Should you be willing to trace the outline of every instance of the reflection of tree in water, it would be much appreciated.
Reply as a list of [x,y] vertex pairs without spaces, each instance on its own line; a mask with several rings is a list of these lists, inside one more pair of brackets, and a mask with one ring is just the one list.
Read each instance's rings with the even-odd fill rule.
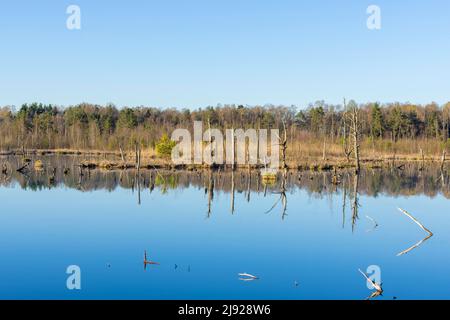
[[274,193],[279,194],[279,198],[277,200],[273,205],[266,213],[270,213],[273,209],[274,210],[277,205],[277,204],[281,202],[282,212],[281,217],[282,215],[282,221],[287,215],[286,211],[287,209],[287,198],[286,194],[287,190],[287,178],[288,174],[286,169],[284,169],[281,178],[280,188],[278,192],[274,192]]
[[208,198],[208,210],[207,214],[208,218],[211,216],[212,200],[213,202],[214,196],[214,179],[215,179],[212,175],[211,171],[209,171],[208,174],[208,179],[207,183],[208,187],[207,190],[204,191],[207,192]]
[[[187,171],[141,170],[139,177],[140,189],[159,189],[161,193],[166,193],[173,189],[193,187],[211,189],[211,199],[215,190],[229,193],[233,190],[238,193],[244,193],[247,200],[251,192],[264,193],[278,192],[283,189],[287,192],[294,192],[299,189],[307,191],[310,196],[320,198],[341,191],[349,193],[347,189],[355,183],[351,181],[353,175],[352,171],[339,171],[341,182],[337,187],[331,184],[333,172],[307,171],[289,171],[273,185],[266,185],[260,189],[259,171],[238,170],[233,173],[229,171]],[[63,186],[83,191],[102,190],[112,191],[119,187],[126,189],[136,188],[136,175],[135,170],[117,170],[113,171],[80,169],[77,165],[80,160],[74,160],[73,156],[54,156],[43,158],[44,168],[40,173],[31,167],[24,175],[15,170],[21,166],[21,160],[16,158],[9,158],[7,164],[11,169],[5,174],[0,174],[0,185],[7,186],[17,184],[24,189],[35,190],[50,189]],[[362,169],[358,177],[358,195],[376,196],[383,194],[394,196],[405,196],[423,194],[433,198],[440,194],[450,199],[450,190],[448,180],[448,172],[440,170],[439,165],[426,167],[423,171],[419,171],[419,165],[407,164],[403,170]],[[212,189],[206,182],[212,181]],[[234,204],[231,209],[234,213]]]
[[235,174],[234,170],[232,170],[231,175],[231,189],[230,193],[231,197],[231,203],[230,208],[231,214],[234,214],[235,206],[235,183],[234,178]]
[[359,197],[358,193],[359,189],[359,173],[355,173],[353,179],[353,184],[352,203],[352,231],[354,231],[355,226],[356,222],[359,217],[358,215],[359,203]]

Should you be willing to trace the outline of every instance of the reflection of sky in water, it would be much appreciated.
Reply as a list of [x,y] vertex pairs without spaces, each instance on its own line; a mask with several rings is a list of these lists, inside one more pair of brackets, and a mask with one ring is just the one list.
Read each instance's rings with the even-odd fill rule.
[[[449,202],[441,195],[431,198],[425,196],[397,197],[380,196],[376,198],[361,196],[359,218],[353,234],[351,230],[351,207],[348,201],[344,230],[342,226],[342,196],[340,192],[320,198],[297,189],[292,193],[288,193],[287,215],[282,222],[280,204],[268,214],[264,214],[280,196],[274,194],[252,193],[250,203],[246,202],[244,193],[236,193],[235,214],[230,214],[230,194],[215,191],[211,217],[207,219],[207,197],[203,189],[191,187],[181,190],[171,190],[163,196],[159,189],[150,194],[148,189],[141,192],[142,203],[139,207],[132,191],[119,188],[111,192],[104,191],[82,192],[64,187],[36,192],[27,191],[17,187],[7,188],[1,187],[0,192],[2,204],[0,219],[0,298],[102,298],[253,299],[363,299],[370,294],[358,269],[374,264],[381,266],[384,295],[381,299],[450,298],[449,258],[450,238]],[[399,211],[398,206],[410,212],[436,235],[416,249],[401,257],[395,255],[426,236],[425,232]],[[80,265],[82,272],[82,290],[75,292],[66,290],[66,267],[72,264]],[[149,258],[162,264],[159,266],[149,266],[145,272],[142,264],[144,248],[148,251]],[[260,280],[249,282],[238,281],[240,271],[258,275]],[[374,224],[365,215],[375,218],[379,225],[375,231],[367,232]]]

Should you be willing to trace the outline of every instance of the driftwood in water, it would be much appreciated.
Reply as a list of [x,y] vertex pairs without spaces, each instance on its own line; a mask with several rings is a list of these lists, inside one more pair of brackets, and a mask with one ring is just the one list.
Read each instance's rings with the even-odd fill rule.
[[407,211],[400,208],[398,208],[400,212],[401,212],[407,216],[414,222],[422,229],[429,234],[428,235],[428,236],[421,240],[417,243],[405,250],[396,255],[399,256],[400,256],[405,254],[418,247],[423,243],[433,236],[433,233],[422,224],[415,218],[409,213]]
[[407,211],[400,208],[398,208],[399,210],[400,211],[410,218],[414,222],[421,228],[425,231],[431,235],[433,235],[433,233],[422,224],[409,213]]
[[258,277],[248,273],[238,273],[239,279],[239,280],[244,281],[252,281],[257,280],[260,278]]

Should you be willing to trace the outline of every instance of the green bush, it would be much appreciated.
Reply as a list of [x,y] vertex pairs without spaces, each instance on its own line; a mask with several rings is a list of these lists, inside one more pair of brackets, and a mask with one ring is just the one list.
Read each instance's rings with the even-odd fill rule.
[[156,145],[156,149],[157,153],[161,156],[165,156],[166,157],[171,155],[172,151],[172,149],[176,146],[176,142],[171,140],[167,135],[168,134],[164,134]]

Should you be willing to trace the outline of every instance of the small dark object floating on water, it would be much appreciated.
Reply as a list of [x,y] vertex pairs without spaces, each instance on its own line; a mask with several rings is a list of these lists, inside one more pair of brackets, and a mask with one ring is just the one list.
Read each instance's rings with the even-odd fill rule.
[[144,254],[144,269],[145,269],[147,264],[154,265],[161,265],[157,262],[151,261],[147,259],[147,253],[145,249]]

